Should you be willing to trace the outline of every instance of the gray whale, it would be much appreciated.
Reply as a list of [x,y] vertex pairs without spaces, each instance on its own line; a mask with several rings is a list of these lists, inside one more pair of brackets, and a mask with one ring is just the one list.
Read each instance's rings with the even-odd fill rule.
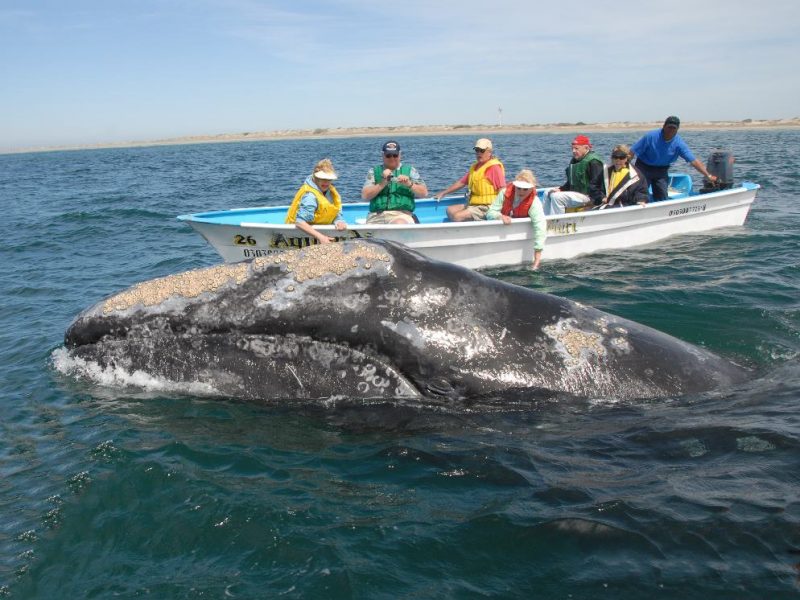
[[445,402],[537,392],[559,393],[598,398],[649,398],[702,392],[732,385],[748,377],[747,371],[707,351],[640,324],[562,298],[504,283],[452,264],[431,260],[397,243],[360,240],[291,251],[245,263],[218,265],[143,282],[104,300],[78,315],[65,334],[65,344],[71,357],[98,364],[101,368],[137,372],[176,383],[202,384],[214,395],[250,400],[353,398],[357,399],[417,398]]

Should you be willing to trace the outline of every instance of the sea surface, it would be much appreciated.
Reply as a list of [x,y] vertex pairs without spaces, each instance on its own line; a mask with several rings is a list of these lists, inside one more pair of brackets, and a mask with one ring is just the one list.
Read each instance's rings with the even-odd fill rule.
[[[324,598],[771,599],[800,596],[800,130],[686,132],[684,137],[703,161],[714,147],[734,151],[736,178],[763,185],[745,226],[674,238],[651,246],[547,263],[536,273],[524,266],[484,271],[495,278],[569,298],[641,322],[755,368],[755,379],[727,392],[645,401],[586,400],[532,401],[530,407],[478,412],[464,409],[434,410],[409,404],[260,406],[154,387],[146,382],[95,384],[63,374],[63,332],[80,310],[136,282],[220,262],[213,249],[174,216],[204,210],[286,203],[318,159],[331,156],[340,173],[339,190],[355,201],[369,167],[380,158],[381,138],[250,142],[0,155],[0,598]],[[433,194],[463,175],[472,157],[473,136],[400,137],[406,161],[417,166]],[[572,135],[497,135],[494,143],[510,174],[531,166],[543,184],[562,183]],[[639,134],[593,134],[596,149],[606,158],[615,143],[635,141]]]

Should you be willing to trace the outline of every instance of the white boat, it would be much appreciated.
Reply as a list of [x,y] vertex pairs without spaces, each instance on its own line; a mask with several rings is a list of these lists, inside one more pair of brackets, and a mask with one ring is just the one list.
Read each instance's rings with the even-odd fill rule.
[[[671,174],[669,199],[640,206],[595,210],[547,216],[548,235],[542,260],[566,259],[599,251],[649,244],[674,235],[706,231],[717,228],[743,225],[760,186],[749,181],[729,189],[702,194],[693,192],[690,175]],[[432,258],[452,262],[472,269],[526,263],[533,261],[532,229],[529,218],[514,219],[509,226],[499,221],[449,222],[446,216],[446,205],[464,203],[463,195],[438,200],[432,199],[417,200],[415,213],[420,223],[409,225],[367,225],[366,221],[369,203],[343,203],[343,215],[348,224],[348,230],[338,232],[333,225],[314,226],[339,241],[361,238],[378,238],[400,242]],[[199,213],[178,216],[189,224],[214,247],[226,262],[237,262],[319,243],[290,224],[283,223],[289,206],[271,206]]]

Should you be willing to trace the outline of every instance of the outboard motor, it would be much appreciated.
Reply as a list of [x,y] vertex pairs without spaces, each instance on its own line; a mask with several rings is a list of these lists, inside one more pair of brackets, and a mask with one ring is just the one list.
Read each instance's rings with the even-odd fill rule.
[[717,149],[712,151],[706,164],[707,171],[718,178],[716,182],[705,180],[700,192],[707,193],[720,190],[729,189],[733,186],[733,165],[735,160],[731,152]]

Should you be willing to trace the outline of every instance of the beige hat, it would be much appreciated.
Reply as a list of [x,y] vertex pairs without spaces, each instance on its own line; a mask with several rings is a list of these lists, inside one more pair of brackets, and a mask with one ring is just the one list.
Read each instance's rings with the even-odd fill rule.
[[534,187],[534,184],[530,182],[521,180],[516,180],[512,182],[514,186],[521,189],[530,189]]
[[321,170],[316,171],[312,174],[316,179],[328,180],[332,181],[337,179],[339,177],[334,173]]
[[489,139],[481,138],[476,141],[474,148],[484,150],[493,148],[492,143]]

